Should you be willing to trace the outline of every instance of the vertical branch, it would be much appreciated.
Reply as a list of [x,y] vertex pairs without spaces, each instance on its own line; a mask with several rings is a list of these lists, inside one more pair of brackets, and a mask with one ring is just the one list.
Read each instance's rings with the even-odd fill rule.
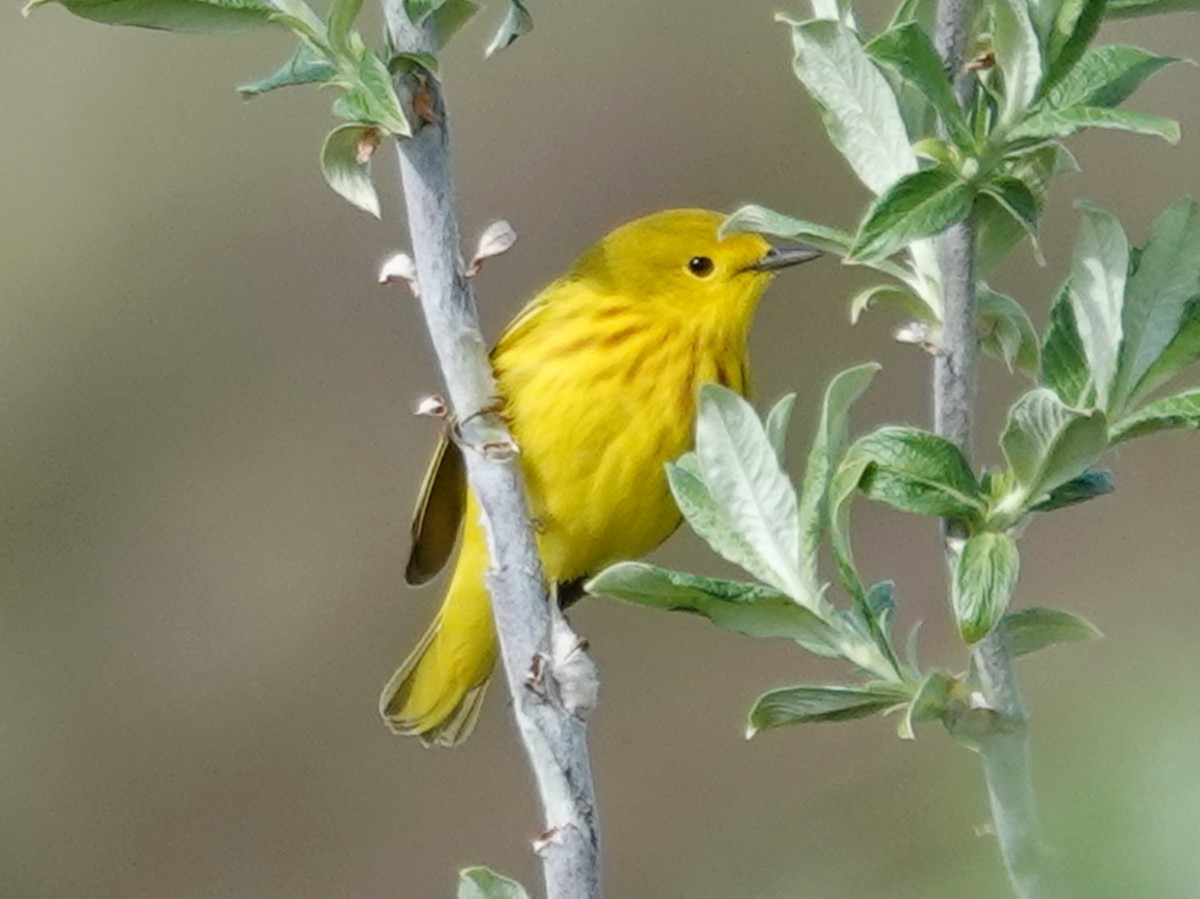
[[[995,631],[978,643],[973,654],[984,697],[994,716],[994,726],[978,738],[996,837],[1015,892],[1024,899],[1050,895],[1043,879],[1042,851],[1031,772],[1026,717],[1011,659],[1002,636]],[[936,431],[970,455],[978,351],[975,262],[975,226],[970,216],[939,237],[938,251],[944,289],[942,343],[934,365],[934,410]],[[960,103],[966,106],[972,100],[973,80],[964,63],[973,5],[970,0],[939,0],[935,40]],[[948,521],[944,529],[947,538],[962,537]],[[952,564],[957,557],[948,550]]]
[[[542,860],[548,899],[596,899],[600,896],[598,855],[599,835],[584,721],[563,705],[563,694],[587,693],[595,675],[593,667],[579,665],[578,641],[558,615],[553,622],[515,446],[497,410],[497,390],[460,249],[460,237],[454,210],[446,104],[440,84],[435,78],[412,72],[398,79],[397,92],[416,129],[412,138],[398,140],[399,164],[422,307],[466,452],[469,482],[480,504],[491,564],[487,578],[513,710],[538,788],[546,819],[546,830],[534,846]],[[398,50],[432,53],[438,48],[428,27],[410,22],[401,0],[384,0],[384,10],[392,43]]]

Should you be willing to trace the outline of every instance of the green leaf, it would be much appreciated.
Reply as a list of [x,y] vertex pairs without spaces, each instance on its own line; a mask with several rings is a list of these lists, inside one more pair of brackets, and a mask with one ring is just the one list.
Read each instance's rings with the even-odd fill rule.
[[821,20],[799,23],[780,15],[776,19],[791,25],[795,51],[794,71],[817,105],[832,143],[846,159],[857,176],[873,193],[882,194],[902,177],[916,170],[917,164],[895,96],[886,80],[867,55],[853,32],[837,21]]
[[1050,311],[1050,324],[1042,347],[1040,381],[1053,389],[1063,402],[1069,406],[1082,407],[1089,392],[1090,381],[1084,349],[1079,337],[1072,306],[1070,286],[1068,282],[1061,289]]
[[973,644],[985,637],[999,621],[1008,607],[1019,573],[1019,555],[1015,541],[1008,534],[984,531],[971,535],[966,541],[959,559],[955,575],[953,598],[954,611],[960,634],[966,642]]
[[[1005,202],[983,193],[978,197],[973,213],[976,224],[977,274],[985,275],[1005,258],[1014,245],[1029,234],[1029,222],[1036,223],[1040,217],[1052,178],[1062,170],[1064,162],[1070,159],[1069,153],[1059,143],[1043,146],[1008,159],[999,174],[1020,181],[1030,198],[1008,198]],[[1038,247],[1034,243],[1035,259],[1038,255]],[[1023,214],[1016,209],[1025,209]]]
[[363,0],[333,0],[329,13],[328,24],[328,31],[330,43],[342,57],[353,59],[354,54],[350,44],[350,35],[356,20],[361,10]]
[[1130,404],[1134,406],[1159,387],[1168,382],[1182,370],[1200,358],[1200,294],[1191,298],[1185,306],[1177,332],[1163,352],[1138,383],[1130,398]]
[[1200,10],[1200,0],[1109,0],[1106,12],[1106,18],[1125,18],[1160,14],[1172,12]]
[[780,399],[769,412],[765,422],[765,431],[781,467],[786,467],[786,438],[796,397],[796,393],[789,393]]
[[876,305],[885,305],[895,307],[905,314],[925,323],[938,324],[937,313],[926,304],[924,300],[910,290],[894,285],[876,285],[865,289],[853,297],[850,304],[850,319],[852,324],[857,324],[863,312]]
[[445,0],[403,0],[403,5],[406,13],[410,21],[415,24],[419,24],[428,16],[442,6]]
[[327,29],[323,21],[304,0],[273,0],[273,6],[276,11],[271,20],[289,28],[298,35],[312,42],[316,48],[326,52],[332,57],[332,49],[329,45]]
[[1169,429],[1200,428],[1200,390],[1193,390],[1157,400],[1115,424],[1110,437],[1114,443]]
[[239,86],[237,90],[243,98],[249,100],[269,91],[283,87],[316,83],[325,83],[331,81],[337,74],[336,68],[308,44],[301,42],[285,64],[273,74],[258,81]]
[[980,189],[982,193],[990,197],[1017,223],[1032,242],[1035,254],[1039,261],[1044,263],[1038,243],[1038,220],[1041,210],[1041,202],[1025,182],[1018,178],[1009,175],[997,174],[982,185]]
[[519,883],[496,873],[485,867],[472,867],[460,871],[457,899],[529,899],[529,894]]
[[1167,208],[1156,221],[1133,274],[1129,277],[1122,310],[1123,343],[1121,350],[1118,398],[1123,401],[1141,381],[1179,332],[1187,302],[1200,291],[1200,210],[1191,198],[1183,198]]
[[974,145],[973,136],[962,110],[953,93],[949,77],[936,50],[921,26],[915,23],[908,23],[889,30],[867,44],[865,48],[868,55],[877,62],[894,70],[902,79],[910,84],[934,106],[952,139],[959,147],[968,148]]
[[1000,112],[1000,125],[1005,128],[1017,121],[1034,99],[1041,81],[1043,72],[1039,40],[1025,0],[991,0],[993,46],[997,65],[1004,77],[1003,106]]
[[1151,114],[1091,106],[1077,106],[1059,110],[1048,108],[1036,112],[1020,123],[1010,132],[1009,137],[1013,142],[1027,140],[1039,141],[1064,138],[1089,128],[1119,130],[1163,138],[1173,145],[1180,141],[1179,125],[1175,121]]
[[1010,371],[1018,370],[1032,378],[1036,377],[1039,367],[1039,350],[1037,334],[1027,313],[1017,301],[980,283],[977,290],[978,312],[982,349],[1005,362]]
[[22,8],[22,14],[27,16],[36,8],[56,1],[75,16],[104,24],[141,27],[187,33],[228,33],[272,24],[277,8],[264,0],[31,0]]
[[969,214],[975,194],[975,189],[949,168],[940,166],[906,175],[874,202],[860,228],[849,258],[853,261],[867,261],[892,255],[917,240],[937,235]]
[[764,586],[708,578],[665,569],[645,563],[621,562],[604,570],[586,585],[589,593],[609,596],[646,607],[695,613],[703,616],[719,628],[757,638],[776,637],[791,639],[813,652],[827,656],[837,655],[830,629],[817,615],[775,590]]
[[807,580],[817,583],[817,558],[820,544],[830,526],[830,491],[834,474],[845,454],[848,442],[848,412],[881,367],[873,362],[845,370],[832,379],[825,392],[820,414],[806,466],[799,507],[801,535],[801,560]]
[[1112,386],[1116,376],[1122,336],[1122,311],[1130,253],[1127,239],[1118,221],[1110,213],[1084,205],[1080,235],[1074,252],[1070,284],[1070,294],[1076,326],[1096,391],[1098,405],[1107,411]]
[[715,384],[705,384],[701,390],[695,450],[705,485],[725,518],[756,555],[758,564],[754,573],[800,602],[811,603],[811,585],[801,582],[799,565],[800,529],[796,493],[779,463],[753,408],[735,392]]
[[1001,441],[1002,450],[1024,494],[1024,499],[1038,502],[1056,488],[1080,476],[1107,448],[1107,426],[1105,416],[1099,411],[1088,413],[1068,407],[1050,389],[1038,388],[1023,395],[1012,408]]
[[1112,492],[1115,488],[1110,471],[1104,470],[1090,469],[1075,478],[1060,485],[1052,490],[1045,500],[1031,507],[1031,511],[1040,512],[1047,512],[1078,504]]
[[772,235],[796,240],[812,246],[817,249],[840,256],[848,255],[853,239],[851,235],[833,228],[784,215],[759,205],[746,205],[733,212],[722,224],[718,233],[721,238],[729,234],[749,232]]
[[331,188],[354,205],[379,219],[380,215],[379,200],[371,180],[369,164],[370,157],[380,138],[380,132],[374,127],[349,124],[333,129],[327,136],[322,150],[321,167],[326,180]]
[[1046,58],[1050,63],[1047,74],[1043,81],[1042,92],[1046,92],[1072,69],[1090,45],[1104,16],[1105,0],[1064,0],[1060,3],[1052,31],[1046,44]]
[[485,56],[489,57],[510,46],[520,37],[532,30],[533,26],[533,18],[521,0],[509,0],[509,4],[505,18],[485,50]]
[[682,515],[696,534],[707,542],[712,549],[724,558],[762,579],[768,574],[762,567],[757,555],[746,540],[736,531],[717,504],[704,481],[695,453],[687,453],[675,462],[665,466],[669,487]]
[[898,727],[898,733],[901,739],[911,740],[915,739],[915,724],[940,719],[945,715],[955,684],[954,678],[942,671],[934,670],[927,673],[907,707]]
[[1130,96],[1144,81],[1164,67],[1179,60],[1179,58],[1159,56],[1136,47],[1121,45],[1110,45],[1089,50],[1078,62],[1046,95],[1043,102],[1050,107],[1062,109],[1078,106],[1099,107],[1114,107]]
[[940,436],[916,428],[889,426],[880,429],[858,440],[847,453],[847,460],[866,460],[868,464],[857,486],[870,498],[904,511],[920,514],[973,519],[983,508],[979,485],[969,465],[958,448]]
[[481,10],[483,4],[470,0],[445,0],[429,17],[426,25],[437,48],[444,48],[451,38]]
[[999,628],[1012,656],[1017,657],[1029,654],[1059,643],[1099,639],[1104,635],[1096,627],[1082,617],[1066,611],[1042,608],[1029,608],[1006,614],[1001,620]]
[[799,686],[773,690],[758,697],[750,713],[747,737],[751,737],[760,731],[790,724],[839,721],[861,718],[895,707],[908,699],[906,691],[883,684],[877,687],[811,686]]
[[865,602],[865,590],[854,563],[851,544],[849,514],[853,497],[857,492],[864,475],[872,464],[869,458],[847,454],[842,460],[834,474],[829,490],[829,530],[840,582],[856,603]]

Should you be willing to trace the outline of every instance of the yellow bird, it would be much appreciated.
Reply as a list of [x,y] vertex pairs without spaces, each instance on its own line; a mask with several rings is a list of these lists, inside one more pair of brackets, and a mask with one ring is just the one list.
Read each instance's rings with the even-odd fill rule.
[[[750,389],[746,341],[757,303],[775,271],[820,255],[807,248],[776,249],[758,235],[738,234],[718,240],[721,214],[687,208],[657,213],[619,227],[582,255],[565,274],[542,291],[506,329],[491,355],[506,416],[518,445],[546,577],[558,586],[560,602],[577,597],[582,579],[614,561],[639,557],[654,549],[676,529],[681,519],[667,485],[663,466],[690,448],[699,386],[714,381],[744,394]],[[418,736],[426,744],[454,745],[467,738],[474,726],[499,651],[484,576],[488,560],[476,502],[466,485],[461,450],[444,438],[434,455],[414,514],[412,550],[406,574],[409,583],[424,583],[444,566],[462,529],[462,543],[443,604],[427,632],[383,690],[380,711],[393,732]]]

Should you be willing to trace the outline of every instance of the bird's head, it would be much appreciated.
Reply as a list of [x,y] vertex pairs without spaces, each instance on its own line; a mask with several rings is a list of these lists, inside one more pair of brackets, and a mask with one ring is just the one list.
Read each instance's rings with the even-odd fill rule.
[[743,233],[717,237],[723,215],[699,208],[662,211],[627,223],[608,234],[577,261],[570,276],[590,280],[607,293],[624,296],[636,301],[670,306],[684,314],[749,317],[772,276],[783,268],[816,258],[819,252],[806,248],[775,248],[759,235]]

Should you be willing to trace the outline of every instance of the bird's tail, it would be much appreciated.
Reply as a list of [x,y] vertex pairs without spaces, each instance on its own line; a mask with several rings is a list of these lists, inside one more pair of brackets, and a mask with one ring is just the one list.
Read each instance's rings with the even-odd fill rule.
[[459,557],[453,578],[442,606],[429,629],[382,691],[379,709],[389,727],[396,733],[417,736],[427,745],[451,746],[463,742],[474,728],[497,656],[498,646],[483,574],[486,563],[486,548],[469,546],[469,540]]

